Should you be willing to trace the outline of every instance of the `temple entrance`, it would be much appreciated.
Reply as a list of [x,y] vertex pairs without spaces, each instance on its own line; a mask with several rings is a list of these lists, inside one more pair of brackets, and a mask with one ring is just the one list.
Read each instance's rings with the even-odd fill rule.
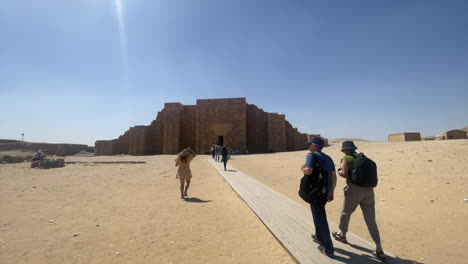
[[218,136],[218,140],[217,144],[221,146],[224,146],[224,137],[222,136]]

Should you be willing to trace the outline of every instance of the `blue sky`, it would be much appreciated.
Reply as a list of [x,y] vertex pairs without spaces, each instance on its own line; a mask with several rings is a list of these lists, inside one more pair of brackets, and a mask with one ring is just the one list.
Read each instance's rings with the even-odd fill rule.
[[147,0],[68,0],[19,1],[3,1],[0,11],[0,91],[2,110],[0,114],[0,138],[19,139],[24,132],[26,141],[43,142],[94,144],[95,140],[116,138],[133,125],[149,125],[166,102],[179,102],[189,105],[196,104],[196,99],[242,97],[266,111],[284,114],[293,126],[306,133],[319,133],[328,138],[349,137],[386,141],[388,133],[420,131],[423,136],[434,135],[443,131],[468,126],[468,1],[461,0],[437,1],[336,1],[174,0],[151,1]]

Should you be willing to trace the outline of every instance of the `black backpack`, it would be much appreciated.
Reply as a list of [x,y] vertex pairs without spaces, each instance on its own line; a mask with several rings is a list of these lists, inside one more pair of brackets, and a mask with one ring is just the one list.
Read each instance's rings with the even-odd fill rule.
[[357,154],[353,155],[355,157],[354,166],[351,173],[351,179],[352,183],[365,187],[376,187],[378,182],[377,173],[377,167],[375,162],[370,159],[362,153]]
[[299,193],[298,193],[301,198],[308,203],[319,203],[323,202],[327,200],[328,172],[322,165],[317,154],[312,152],[314,162],[313,166],[313,170],[312,174],[303,176],[300,183]]

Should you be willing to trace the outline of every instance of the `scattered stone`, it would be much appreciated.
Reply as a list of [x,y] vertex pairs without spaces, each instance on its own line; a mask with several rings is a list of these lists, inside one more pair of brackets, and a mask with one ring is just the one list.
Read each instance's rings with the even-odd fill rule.
[[79,236],[79,233],[76,233],[72,236],[75,237]]
[[432,162],[432,160],[428,160],[428,162]]
[[36,186],[31,187],[34,188],[36,188]]
[[100,227],[100,225],[98,224],[96,224],[96,227]]
[[433,201],[435,200],[430,200],[431,203],[435,202]]
[[392,187],[391,187],[392,190],[396,188]]
[[51,219],[50,221],[49,219],[49,223],[54,223],[55,221]]
[[451,184],[448,182],[446,182],[446,184]]
[[175,244],[173,243],[175,242],[171,241],[171,245]]
[[115,255],[120,255],[120,252],[115,252]]
[[462,201],[467,202],[468,202],[468,199],[466,198]]

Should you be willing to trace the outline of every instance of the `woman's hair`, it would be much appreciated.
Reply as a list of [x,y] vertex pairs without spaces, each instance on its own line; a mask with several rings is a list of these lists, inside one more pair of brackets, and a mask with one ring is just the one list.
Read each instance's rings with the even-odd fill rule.
[[188,161],[188,157],[194,152],[189,148],[187,148],[183,150],[179,153],[180,160],[183,162],[187,162]]

